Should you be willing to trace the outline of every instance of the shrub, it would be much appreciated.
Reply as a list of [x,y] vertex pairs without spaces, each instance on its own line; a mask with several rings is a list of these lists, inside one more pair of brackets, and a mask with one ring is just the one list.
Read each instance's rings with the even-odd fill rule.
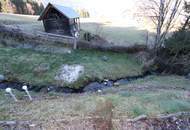
[[188,30],[181,30],[174,32],[174,33],[171,37],[166,40],[165,44],[165,48],[169,53],[171,55],[181,55],[181,54],[185,55],[189,53],[190,51],[190,31]]

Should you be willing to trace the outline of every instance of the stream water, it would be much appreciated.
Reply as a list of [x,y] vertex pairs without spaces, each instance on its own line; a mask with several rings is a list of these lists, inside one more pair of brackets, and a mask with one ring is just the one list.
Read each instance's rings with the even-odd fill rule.
[[[143,78],[148,75],[141,75],[139,76],[128,77],[126,78],[115,80],[105,80],[101,82],[92,82],[88,84],[84,87],[80,89],[74,89],[66,87],[50,86],[34,86],[28,85],[29,91],[42,92],[51,92],[68,93],[66,94],[73,93],[77,93],[92,92],[96,92],[100,90],[102,90],[116,86],[124,85],[128,84],[132,81],[142,78]],[[5,81],[0,83],[0,89],[4,89],[9,88],[15,89],[21,91],[23,91],[22,88],[23,85],[27,85],[25,84],[17,82],[9,82]]]

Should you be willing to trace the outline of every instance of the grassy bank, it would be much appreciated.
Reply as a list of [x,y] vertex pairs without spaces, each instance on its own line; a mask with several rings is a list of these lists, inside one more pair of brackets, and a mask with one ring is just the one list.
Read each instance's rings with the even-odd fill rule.
[[[53,119],[59,120],[60,119],[69,119],[69,117],[91,117],[95,116],[106,117],[111,113],[113,114],[111,118],[133,118],[143,114],[153,117],[160,114],[165,114],[174,113],[182,111],[190,111],[190,104],[189,87],[190,81],[183,77],[175,76],[149,76],[144,79],[140,79],[136,81],[132,82],[127,85],[121,86],[118,88],[112,88],[103,92],[105,94],[96,94],[98,93],[90,94],[90,93],[65,96],[57,94],[44,95],[33,93],[33,97],[36,97],[36,100],[31,103],[28,103],[21,98],[24,93],[17,93],[18,97],[22,99],[19,103],[13,103],[9,98],[4,95],[4,92],[1,91],[0,95],[1,99],[1,105],[0,109],[1,113],[0,119],[15,120],[22,120],[49,121]],[[173,84],[175,81],[179,83]]]
[[[92,80],[115,79],[129,76],[133,76],[141,74],[141,64],[136,60],[134,56],[126,54],[121,54],[108,52],[92,51],[80,50],[74,51],[70,54],[56,54],[37,52],[31,50],[23,49],[18,49],[0,47],[0,73],[3,74],[11,80],[15,80],[28,83],[34,85],[39,85],[37,86],[46,85],[62,85],[55,81],[55,76],[58,72],[62,64],[70,64],[68,65],[78,64],[84,66],[85,72],[77,82],[68,86],[72,87],[82,87],[84,83]],[[35,69],[42,64],[49,64],[49,70],[42,72],[36,72]],[[106,56],[108,59],[108,61],[103,61],[101,57]]]

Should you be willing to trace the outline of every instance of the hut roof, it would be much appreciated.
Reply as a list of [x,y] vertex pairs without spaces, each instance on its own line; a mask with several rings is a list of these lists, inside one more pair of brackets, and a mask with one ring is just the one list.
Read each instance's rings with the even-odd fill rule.
[[67,18],[71,19],[75,18],[79,18],[80,16],[79,15],[74,9],[60,5],[53,4],[49,3],[41,14],[38,20],[42,20],[47,13],[50,8],[53,7],[54,8],[62,14],[66,16]]

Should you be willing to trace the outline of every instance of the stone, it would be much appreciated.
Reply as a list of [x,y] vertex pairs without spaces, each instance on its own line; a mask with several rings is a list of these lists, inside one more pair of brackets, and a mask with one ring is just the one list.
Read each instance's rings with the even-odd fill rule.
[[0,81],[4,81],[5,80],[5,76],[0,74]]
[[108,79],[104,79],[104,80],[103,84],[106,85],[108,85],[109,80]]
[[186,78],[190,80],[190,72],[186,77]]
[[107,62],[109,59],[107,56],[104,56],[100,59],[103,59],[101,60]]
[[96,92],[101,93],[102,93],[102,89],[101,91],[100,89]]
[[115,87],[119,87],[120,85],[120,83],[116,82],[112,85]]
[[147,119],[147,115],[141,115],[137,117],[133,119],[132,118],[132,122],[137,122],[138,121]]
[[62,65],[59,70],[56,76],[55,75],[55,80],[57,81],[61,81],[65,83],[73,83],[78,80],[80,76],[84,73],[84,67],[80,65]]

